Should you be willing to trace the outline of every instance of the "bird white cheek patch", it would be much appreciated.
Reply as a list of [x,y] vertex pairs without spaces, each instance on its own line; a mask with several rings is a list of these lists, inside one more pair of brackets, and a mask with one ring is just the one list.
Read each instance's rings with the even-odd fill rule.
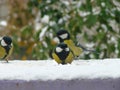
[[69,48],[64,49],[67,51],[70,51]]
[[65,39],[69,36],[68,35],[67,33],[59,36],[61,37],[59,38]]
[[3,46],[7,46],[7,44],[3,41],[5,40],[1,40],[1,45]]
[[60,47],[57,47],[56,49],[56,53],[57,51],[58,53],[63,51],[62,50]]

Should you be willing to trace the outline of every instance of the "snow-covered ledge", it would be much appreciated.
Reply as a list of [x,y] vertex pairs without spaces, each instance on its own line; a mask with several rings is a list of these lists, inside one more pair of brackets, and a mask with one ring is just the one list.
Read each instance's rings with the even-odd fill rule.
[[11,61],[8,63],[6,63],[2,61],[0,63],[0,90],[120,90],[120,59],[105,59],[103,60],[81,60],[73,61],[73,63],[72,64],[64,65],[58,65],[54,60],[34,61],[18,61],[20,60]]

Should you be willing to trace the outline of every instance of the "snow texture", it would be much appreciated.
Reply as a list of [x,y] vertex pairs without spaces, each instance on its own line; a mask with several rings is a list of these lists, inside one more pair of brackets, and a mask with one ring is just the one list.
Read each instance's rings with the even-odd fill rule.
[[49,60],[31,61],[21,61],[19,60],[9,61],[9,63],[5,63],[5,61],[1,61],[0,64],[0,80],[24,80],[28,81],[33,80],[44,80],[42,81],[51,80],[59,80],[57,79],[64,80],[81,79],[94,79],[101,78],[99,79],[116,78],[120,78],[120,70],[119,72],[120,66],[120,59],[106,59],[102,60],[74,60],[72,64],[63,65],[59,65],[53,60]]

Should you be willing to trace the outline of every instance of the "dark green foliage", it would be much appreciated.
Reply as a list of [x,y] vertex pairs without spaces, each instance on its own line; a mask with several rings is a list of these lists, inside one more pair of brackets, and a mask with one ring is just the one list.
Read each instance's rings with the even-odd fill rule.
[[[119,0],[29,0],[27,4],[28,8],[26,11],[25,15],[22,15],[23,13],[23,9],[21,16],[22,17],[15,18],[15,22],[13,18],[12,20],[13,24],[21,28],[19,33],[17,32],[20,37],[20,41],[16,41],[18,40],[18,36],[17,35],[13,35],[14,41],[15,50],[15,54],[22,52],[19,56],[21,56],[23,60],[24,59],[40,59],[44,60],[49,58],[49,55],[52,50],[56,45],[56,41],[55,43],[54,39],[56,36],[56,32],[61,29],[65,29],[69,31],[71,35],[71,39],[77,44],[78,42],[87,48],[97,50],[95,51],[99,53],[83,53],[80,58],[86,59],[95,58],[97,59],[102,58],[115,58],[120,57],[120,7],[115,4],[120,2]],[[41,27],[39,30],[35,30],[35,22],[34,24],[35,17],[38,17],[37,14],[38,13],[40,13],[39,19],[40,17],[39,25],[40,23]],[[48,22],[44,21],[40,21],[46,16],[50,17],[49,18]],[[44,28],[46,28],[46,30],[43,36],[41,38],[40,35],[44,32]],[[36,14],[33,15],[33,13],[36,9],[37,12]],[[86,44],[93,45],[90,47],[85,45],[88,45]],[[17,10],[20,14],[21,11]],[[27,16],[23,18],[22,16]],[[32,20],[32,24],[30,24],[31,22]],[[19,46],[17,45],[19,42]],[[27,42],[28,44],[25,43]],[[20,47],[19,49],[17,48]]]
[[[47,32],[45,33],[49,32],[50,29],[53,34],[54,37],[56,32],[60,29],[63,28],[67,30],[71,33],[71,37],[75,42],[79,42],[79,37],[77,40],[75,36],[79,34],[82,37],[80,42],[81,44],[85,43],[90,44],[88,43],[93,43],[93,49],[95,49],[100,54],[92,53],[93,54],[92,58],[109,58],[116,57],[120,57],[120,53],[116,53],[117,50],[120,51],[120,40],[118,39],[120,31],[120,23],[119,25],[120,19],[120,12],[117,8],[117,7],[113,2],[112,0],[99,0],[93,1],[89,0],[85,0],[83,4],[82,2],[81,5],[79,5],[77,4],[81,2],[78,0],[68,1],[69,5],[67,5],[61,0],[42,0],[38,2],[37,0],[30,0],[28,6],[29,4],[29,8],[34,7],[38,8],[41,14],[41,17],[43,17],[46,15],[50,16],[49,17],[49,22],[54,21],[56,24],[52,26],[48,25],[50,24],[44,25],[49,27]],[[48,49],[51,50],[51,39],[54,39],[47,36],[45,36],[44,41],[47,41],[47,45],[48,45],[47,49],[43,48],[42,49],[44,50],[44,54],[48,53]],[[88,59],[90,59],[91,57],[91,53],[83,55],[83,58]],[[115,21],[116,26],[118,26],[116,31],[113,24],[110,23]],[[60,24],[60,20],[62,20],[61,22]],[[34,3],[31,2],[35,1],[34,2]],[[96,10],[96,11],[93,10],[97,9]],[[68,16],[68,18],[65,17]],[[41,58],[44,59],[44,57]],[[39,4],[34,4],[37,3]],[[86,28],[87,30],[84,29]],[[95,27],[96,25],[96,29]]]

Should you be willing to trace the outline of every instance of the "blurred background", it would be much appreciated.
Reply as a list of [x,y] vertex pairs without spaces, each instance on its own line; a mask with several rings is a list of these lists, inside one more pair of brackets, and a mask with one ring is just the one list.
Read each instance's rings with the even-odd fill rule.
[[0,36],[2,36],[7,35],[12,37],[14,46],[14,51],[11,57],[11,59],[30,60],[34,59],[35,60],[43,60],[50,59],[49,55],[56,45],[58,41],[56,37],[56,32],[60,29],[65,29],[69,31],[71,35],[72,40],[76,43],[75,44],[79,43],[88,49],[96,50],[99,54],[95,53],[91,53],[85,52],[81,54],[80,59],[86,59],[84,60],[90,59],[111,58],[119,58],[120,56],[120,1],[118,0],[0,0]]

